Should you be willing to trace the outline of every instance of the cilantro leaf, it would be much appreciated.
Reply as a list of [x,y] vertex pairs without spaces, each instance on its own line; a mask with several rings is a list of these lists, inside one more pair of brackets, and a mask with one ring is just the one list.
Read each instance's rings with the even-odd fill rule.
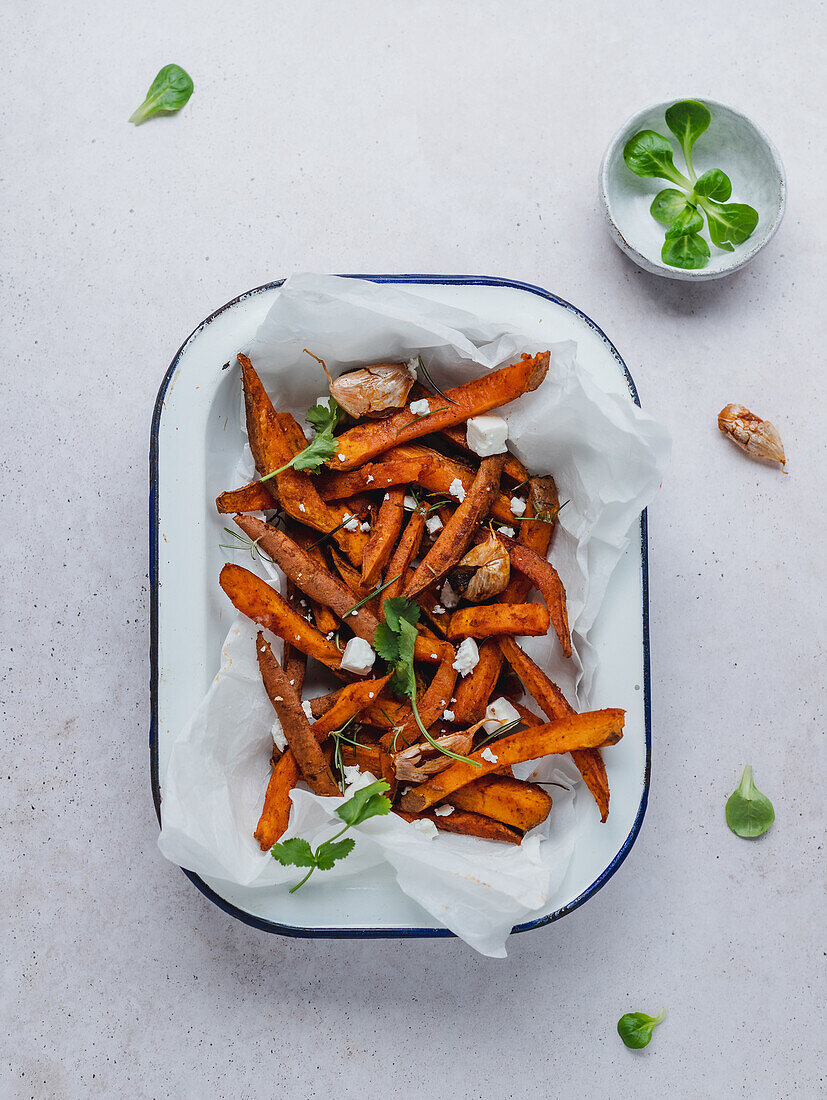
[[311,407],[306,414],[306,419],[319,433],[332,434],[341,417],[342,409],[332,396],[327,403],[327,407],[321,402]]
[[380,622],[374,633],[373,642],[374,650],[384,659],[393,665],[399,658],[399,640],[396,634],[386,622]]
[[338,442],[333,432],[341,417],[342,409],[332,396],[325,407],[322,403],[310,408],[306,415],[307,420],[317,428],[317,435],[306,447],[280,468],[262,476],[261,481],[266,481],[291,467],[299,471],[308,470],[314,473],[337,452]]
[[400,621],[403,620],[410,624],[414,624],[420,620],[420,609],[418,605],[402,596],[387,599],[383,606],[384,619],[392,631],[398,632],[400,628]]
[[322,843],[316,851],[316,866],[321,870],[330,870],[337,861],[346,857],[354,849],[355,841],[349,837],[341,840],[332,840]]
[[391,808],[391,803],[384,793],[390,789],[388,783],[383,780],[379,780],[356,791],[337,808],[336,813],[348,827],[357,825],[374,816],[387,814]]
[[271,855],[276,861],[285,866],[313,867],[317,866],[316,859],[308,841],[301,838],[292,838],[284,842],[275,844],[271,849]]

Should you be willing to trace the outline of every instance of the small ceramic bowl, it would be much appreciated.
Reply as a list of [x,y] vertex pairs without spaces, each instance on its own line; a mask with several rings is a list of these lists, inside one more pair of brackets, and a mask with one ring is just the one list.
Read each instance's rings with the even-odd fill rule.
[[[705,97],[677,97],[649,107],[632,116],[614,136],[602,160],[599,177],[600,196],[612,236],[620,248],[644,270],[673,279],[702,281],[720,278],[745,266],[774,236],[783,217],[786,199],[786,178],[783,165],[774,144],[759,127],[741,112]],[[652,129],[671,139],[675,149],[675,164],[682,172],[685,166],[678,142],[668,129],[664,117],[666,109],[680,98],[699,98],[710,109],[712,120],[709,127],[700,137],[691,151],[697,175],[711,168],[720,168],[731,178],[733,189],[730,201],[747,203],[758,211],[759,222],[751,237],[731,252],[723,251],[710,244],[711,257],[705,269],[685,270],[666,265],[661,259],[665,228],[651,216],[649,208],[654,197],[660,190],[672,186],[667,180],[638,177],[627,168],[623,159],[623,147],[633,135],[643,129]],[[709,241],[706,226],[701,234]]]

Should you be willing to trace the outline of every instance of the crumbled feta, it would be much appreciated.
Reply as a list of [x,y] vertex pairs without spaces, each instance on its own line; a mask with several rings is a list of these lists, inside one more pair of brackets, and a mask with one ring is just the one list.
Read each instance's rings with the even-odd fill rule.
[[485,747],[480,754],[483,759],[493,763],[498,763],[498,757],[493,753],[489,747]]
[[359,525],[361,533],[367,532],[371,530],[371,526],[369,522],[365,521]]
[[310,700],[303,700],[301,706],[302,704],[302,709],[308,720],[312,721],[313,719],[311,704]]
[[456,652],[456,658],[452,666],[457,671],[464,677],[471,673],[478,663],[479,659],[479,652],[476,642],[471,638],[466,638],[461,643]]
[[430,655],[432,659],[438,659],[438,657],[437,653],[433,652]]
[[339,461],[343,461],[342,462],[346,461],[346,455],[343,453],[338,453],[337,457],[338,457]]
[[363,771],[356,765],[349,766],[345,765],[343,770],[345,789],[345,799],[349,798],[359,790],[377,781],[376,778],[370,771]]
[[390,499],[390,494],[387,492],[384,494],[383,501],[386,501]]
[[414,828],[428,839],[436,837],[438,831],[434,822],[426,818],[421,818],[412,822]]
[[346,511],[345,511],[342,518],[344,529],[351,532],[357,531],[359,527],[359,520]]
[[432,610],[434,614],[441,615],[446,613],[446,609],[437,603]]
[[448,816],[454,812],[455,807],[451,805],[442,805],[434,808],[434,813],[436,816],[443,817]]
[[500,697],[488,704],[484,717],[483,727],[487,733],[492,734],[501,726],[519,719],[521,715],[506,698]]
[[271,734],[273,739],[274,745],[278,748],[280,752],[284,752],[287,748],[287,740],[283,728],[279,719],[275,717],[271,729]]
[[441,602],[446,608],[451,609],[455,608],[458,604],[459,598],[457,594],[453,589],[448,580],[446,580],[443,585],[440,594],[440,598]]
[[507,537],[514,538],[516,534],[515,530],[511,527],[507,526],[503,526],[498,529],[499,533]]
[[454,722],[454,711],[449,709],[445,709],[443,713],[443,719],[448,722]]
[[472,451],[482,457],[498,454],[506,451],[506,441],[508,437],[508,426],[505,420],[501,417],[489,414],[469,418],[467,422],[466,438],[467,444]]
[[305,505],[303,503],[299,503],[299,510],[303,513],[307,512],[306,511]]
[[411,402],[409,407],[412,415],[425,415],[430,413],[430,407],[428,399],[422,399]]
[[466,494],[465,488],[459,478],[454,478],[449,487],[449,494],[457,499],[461,503],[464,501]]
[[371,483],[375,480],[373,475],[368,473],[366,481],[368,485],[369,484]]
[[524,499],[515,496],[511,498],[510,502],[512,513],[516,516],[521,516],[525,513],[526,507],[526,503]]
[[416,356],[407,361],[406,366],[409,373],[414,380],[417,380],[418,376],[417,371],[417,366],[420,358]]
[[443,524],[442,521],[438,515],[430,515],[426,521],[426,528],[431,535],[435,534],[443,528]]
[[[403,500],[403,506],[405,510],[416,511],[418,506],[416,499],[410,494],[405,494]],[[386,494],[386,500],[389,495],[390,494]]]
[[357,675],[366,675],[373,666],[375,659],[375,652],[369,643],[360,637],[353,637],[346,644],[341,661],[341,668]]

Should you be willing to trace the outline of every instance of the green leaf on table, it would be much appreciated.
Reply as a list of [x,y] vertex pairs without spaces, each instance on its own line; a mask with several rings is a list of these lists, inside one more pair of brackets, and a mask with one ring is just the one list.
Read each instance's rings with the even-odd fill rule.
[[711,114],[709,110],[702,102],[695,100],[683,100],[673,104],[665,111],[665,119],[669,128],[679,141],[691,176],[694,180],[694,170],[691,157],[691,151],[693,146],[702,133],[709,127],[711,120]]
[[685,269],[699,269],[705,267],[710,257],[710,249],[705,239],[696,233],[673,238],[667,238],[664,243],[661,254],[663,262],[675,267]]
[[732,190],[731,180],[721,169],[710,169],[702,174],[696,181],[694,185],[694,191],[696,196],[707,198],[720,202],[724,202],[730,198]]
[[193,81],[183,68],[175,64],[168,64],[161,69],[150,86],[144,101],[133,113],[128,121],[137,125],[156,114],[177,112],[186,104],[193,93],[194,87]]
[[389,813],[392,804],[385,794],[390,788],[388,783],[383,780],[379,780],[357,790],[351,795],[337,808],[336,813],[348,827],[358,825],[372,817]]
[[688,183],[677,170],[673,160],[674,152],[671,141],[653,130],[643,130],[633,136],[624,146],[623,157],[628,168],[637,175],[643,177],[665,178],[674,182],[683,182]]
[[286,841],[275,844],[271,849],[271,855],[276,861],[285,866],[292,865],[302,867],[316,867],[316,859],[308,841],[301,838],[292,838]]
[[655,197],[650,207],[650,212],[655,219],[668,227],[672,225],[677,217],[683,212],[687,204],[687,197],[685,193],[673,188],[668,188],[659,192]]
[[702,230],[704,223],[702,216],[692,204],[686,203],[684,209],[677,217],[665,235],[666,240],[684,236],[690,234],[695,234]]
[[775,819],[774,809],[770,800],[754,785],[752,769],[748,764],[745,768],[740,784],[727,801],[725,813],[728,826],[737,835],[744,838],[755,838],[764,834],[771,826]]
[[641,1049],[649,1044],[654,1028],[666,1017],[664,1008],[657,1017],[652,1017],[640,1012],[625,1013],[619,1020],[617,1026],[618,1033],[626,1046],[632,1049]]
[[758,224],[759,216],[756,210],[749,205],[737,203],[721,204],[701,198],[700,202],[707,216],[707,221],[711,240],[718,247],[731,252],[734,246],[742,243],[750,237]]

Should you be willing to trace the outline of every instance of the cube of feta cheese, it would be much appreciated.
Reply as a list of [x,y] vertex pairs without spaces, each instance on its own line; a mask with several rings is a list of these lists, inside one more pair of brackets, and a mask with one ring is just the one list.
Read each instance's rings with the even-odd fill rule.
[[312,713],[311,703],[310,700],[304,700],[302,703],[302,708],[305,715],[310,722],[314,721]]
[[498,763],[498,758],[492,751],[488,746],[482,750],[481,754],[481,758],[493,763]]
[[454,812],[455,807],[451,805],[442,805],[434,807],[434,815],[441,817],[448,816]]
[[344,512],[342,519],[344,529],[351,532],[357,531],[359,527],[359,523],[358,519],[347,512]]
[[466,440],[470,449],[482,457],[490,456],[506,451],[506,442],[508,438],[508,426],[505,420],[501,417],[489,414],[485,414],[471,418],[467,422]]
[[488,704],[484,717],[483,727],[488,734],[496,732],[501,726],[519,719],[521,715],[506,698],[500,697]]
[[498,529],[501,534],[507,537],[514,538],[516,534],[514,528],[507,526],[503,526]]
[[511,510],[514,515],[518,517],[523,515],[526,510],[526,504],[525,500],[519,497],[513,496],[510,501]]
[[449,487],[449,494],[457,499],[461,503],[464,501],[466,494],[465,488],[459,478],[454,478]]
[[375,652],[369,643],[360,637],[353,637],[346,644],[341,661],[341,668],[357,675],[366,675],[371,669],[375,660]]
[[427,415],[430,411],[429,401],[426,399],[422,399],[411,402],[409,407],[411,414],[416,416],[423,415]]
[[426,521],[426,527],[429,533],[432,535],[443,529],[443,525],[442,521],[438,515],[430,515]]
[[426,818],[420,818],[412,822],[414,828],[424,836],[430,839],[436,837],[438,831],[434,822]]
[[271,734],[273,739],[274,745],[278,748],[280,752],[284,752],[287,747],[287,741],[280,720],[276,717],[271,728]]
[[[418,507],[416,499],[410,494],[405,494],[403,500],[403,508],[406,510],[415,511]],[[386,498],[387,500],[390,494],[386,494]]]
[[454,722],[454,711],[449,709],[445,709],[443,713],[443,719],[448,722]]
[[451,667],[457,671],[464,677],[470,674],[479,662],[479,652],[476,642],[471,638],[466,638],[461,643],[456,652],[456,658]]

